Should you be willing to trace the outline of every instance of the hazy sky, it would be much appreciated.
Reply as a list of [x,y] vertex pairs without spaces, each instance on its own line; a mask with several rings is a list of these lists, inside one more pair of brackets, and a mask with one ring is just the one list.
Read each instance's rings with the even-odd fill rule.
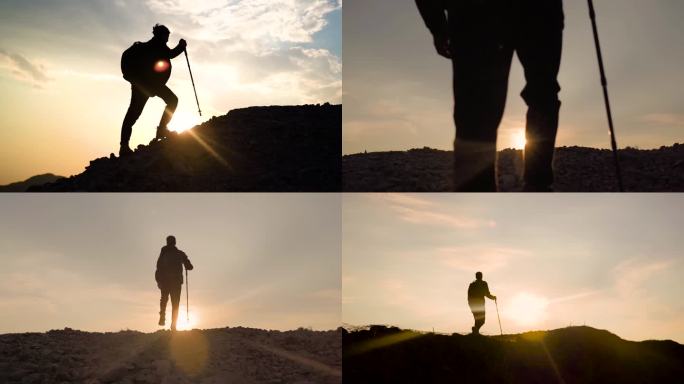
[[[551,196],[460,194],[346,194],[343,198],[343,249],[342,254],[343,322],[354,325],[387,324],[427,331],[469,333],[474,320],[467,304],[467,289],[477,270],[482,271],[492,293],[498,297],[503,331],[508,333],[582,325],[605,329],[630,340],[669,339],[684,343],[684,305],[682,301],[684,264],[682,235],[684,198],[681,194],[569,194]],[[494,302],[487,300],[487,321],[482,330],[484,334],[499,334]]]
[[[397,150],[427,146],[449,150],[453,139],[451,72],[450,62],[438,56],[434,50],[431,37],[420,16],[413,0],[347,0],[344,5],[344,120],[343,153],[355,153],[364,151]],[[684,52],[681,48],[684,25],[680,20],[684,10],[684,3],[680,0],[594,0],[607,74],[619,147],[630,146],[652,148],[684,141],[684,95],[682,91]],[[608,148],[609,144],[608,130],[586,0],[565,0],[564,4],[566,20],[563,55],[559,80],[562,88],[560,96],[563,103],[557,144]],[[506,111],[499,132],[499,148],[513,147],[524,126],[525,106],[519,94],[524,85],[521,67],[515,57],[510,81]]]
[[[158,328],[159,292],[154,279],[156,260],[168,234],[176,235],[178,248],[186,252],[195,268],[189,275],[191,321],[196,321],[198,328],[245,326],[269,329],[293,329],[300,326],[318,329],[334,329],[340,325],[340,196],[336,194],[105,194],[29,195],[11,194],[0,197],[0,333],[38,331],[67,327],[91,331],[117,331],[127,328],[150,332]],[[183,286],[180,320],[185,318],[185,286]]]
[[[341,16],[341,0],[3,0],[0,4],[0,162],[0,184],[21,180],[39,173],[50,172],[65,175],[81,172],[89,160],[118,151],[121,123],[130,99],[130,85],[120,76],[121,53],[135,41],[148,41],[154,23],[164,23],[171,31],[169,46],[174,47],[180,38],[185,38],[204,118],[227,113],[231,109],[255,105],[322,103],[341,103]],[[182,55],[173,61],[174,69],[168,84],[181,100],[170,128],[179,129],[194,125],[199,118],[185,59]],[[133,148],[152,139],[163,109],[161,98],[151,99],[134,129],[131,144]]]

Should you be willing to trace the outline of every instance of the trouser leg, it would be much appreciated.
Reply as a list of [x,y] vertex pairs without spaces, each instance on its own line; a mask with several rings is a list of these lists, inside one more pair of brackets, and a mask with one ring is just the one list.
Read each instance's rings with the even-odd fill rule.
[[130,103],[122,124],[120,144],[123,146],[128,146],[132,132],[132,127],[140,116],[149,97],[145,93],[142,89],[135,85],[131,85],[131,98]]
[[176,329],[177,320],[179,308],[180,299],[181,291],[182,286],[180,285],[175,286],[171,287],[170,292],[171,299],[172,305],[172,321],[171,328]]
[[158,129],[166,130],[167,126],[173,115],[176,109],[178,102],[178,98],[167,86],[163,86],[160,90],[157,91],[156,95],[160,97],[167,104],[161,118]]
[[482,327],[485,322],[485,312],[480,310],[474,310],[472,311],[474,319],[473,333],[479,333],[480,328]]
[[516,35],[516,51],[524,70],[526,85],[521,94],[528,106],[526,127],[525,166],[524,178],[526,186],[535,189],[547,189],[553,182],[552,163],[559,118],[560,102],[558,96],[560,89],[557,79],[561,60],[563,21],[562,0],[524,0],[520,12],[520,23]]
[[165,287],[164,287],[160,289],[161,293],[160,304],[160,311],[159,313],[161,318],[165,318],[165,316],[166,308],[169,296],[169,290]]
[[497,129],[501,121],[505,105],[509,72],[512,59],[512,49],[502,45],[486,44],[482,46],[470,43],[466,48],[454,47],[453,71],[454,119],[456,130],[454,145],[454,191],[496,191],[496,174],[495,170]]

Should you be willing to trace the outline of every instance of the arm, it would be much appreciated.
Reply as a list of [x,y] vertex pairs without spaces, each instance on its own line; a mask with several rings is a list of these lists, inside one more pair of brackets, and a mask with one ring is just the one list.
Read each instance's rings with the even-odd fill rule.
[[443,0],[415,0],[418,9],[427,27],[433,36],[433,42],[438,54],[446,58],[451,58],[451,54],[449,47],[448,26],[444,2]]
[[492,295],[489,290],[487,283],[485,283],[486,292],[485,296],[492,300],[496,300],[496,296]]
[[184,258],[183,263],[187,271],[188,270],[193,270],[194,268],[194,267],[191,263],[189,259],[185,253],[183,253]]
[[170,50],[170,58],[172,59],[178,56],[185,51],[187,44],[185,40],[181,39],[176,47]]

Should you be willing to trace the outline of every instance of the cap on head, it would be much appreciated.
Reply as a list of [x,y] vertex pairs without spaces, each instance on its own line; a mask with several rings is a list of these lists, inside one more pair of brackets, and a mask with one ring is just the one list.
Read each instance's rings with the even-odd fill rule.
[[482,278],[482,272],[477,271],[475,275],[477,280],[481,280]]
[[166,239],[167,245],[175,245],[176,243],[176,238],[172,235],[168,235]]
[[170,30],[165,26],[160,24],[156,24],[153,28],[153,35],[156,37],[170,36]]

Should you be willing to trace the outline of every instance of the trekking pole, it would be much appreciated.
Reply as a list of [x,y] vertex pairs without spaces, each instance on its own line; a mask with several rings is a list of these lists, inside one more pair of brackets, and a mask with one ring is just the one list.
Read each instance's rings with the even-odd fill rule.
[[185,271],[186,277],[186,319],[188,324],[190,324],[189,315],[189,288],[188,271],[186,267]]
[[594,40],[597,54],[603,92],[604,100],[607,112],[612,149],[618,183],[619,191],[623,192],[624,190],[621,171],[619,162],[618,153],[610,105],[607,87],[607,83],[600,45],[596,21],[596,17],[593,2],[593,0],[588,0],[589,12],[592,25]]
[[[193,88],[198,108],[199,115],[201,116],[201,109],[199,103],[197,94],[193,77],[191,69],[187,52],[187,49],[184,49],[184,51],[189,70],[190,75]],[[187,274],[187,269],[186,272]]]
[[499,322],[500,332],[501,336],[503,336],[503,334],[500,319],[498,307],[498,302],[496,299],[495,302],[496,307],[498,322]]

